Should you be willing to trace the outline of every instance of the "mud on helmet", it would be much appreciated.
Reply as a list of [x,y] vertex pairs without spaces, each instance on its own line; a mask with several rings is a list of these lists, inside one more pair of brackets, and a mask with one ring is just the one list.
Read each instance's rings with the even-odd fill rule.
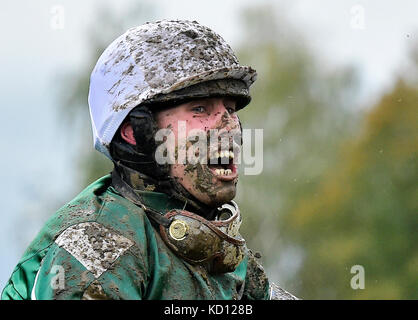
[[194,21],[177,21],[162,20],[132,28],[120,36],[107,47],[100,57],[91,75],[88,100],[95,148],[111,159],[110,144],[116,132],[129,113],[137,106],[144,105],[151,110],[164,104],[174,104],[188,99],[224,95],[237,97],[237,111],[250,102],[249,88],[256,79],[256,71],[248,66],[241,66],[231,48],[218,34]]

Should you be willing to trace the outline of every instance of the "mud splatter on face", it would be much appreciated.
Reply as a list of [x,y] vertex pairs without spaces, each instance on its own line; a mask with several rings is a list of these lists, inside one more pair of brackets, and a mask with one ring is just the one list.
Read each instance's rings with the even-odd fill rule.
[[[174,157],[176,163],[171,165],[170,174],[175,179],[190,193],[199,200],[209,206],[216,206],[231,200],[235,197],[238,174],[237,165],[233,159],[238,159],[240,142],[236,137],[240,137],[241,129],[238,117],[234,111],[236,102],[233,98],[217,97],[215,98],[196,99],[171,108],[169,113],[163,110],[156,114],[158,127],[163,128],[172,127],[175,138]],[[185,122],[186,132],[180,134],[180,127],[184,128],[179,122]],[[197,128],[199,133],[194,132]]]

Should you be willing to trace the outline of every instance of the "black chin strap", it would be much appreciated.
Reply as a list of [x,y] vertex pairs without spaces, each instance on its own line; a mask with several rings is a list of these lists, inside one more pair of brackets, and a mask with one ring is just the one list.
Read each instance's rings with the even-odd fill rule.
[[166,218],[159,212],[151,208],[145,206],[142,201],[140,197],[126,182],[122,180],[119,174],[114,169],[111,174],[113,187],[123,196],[134,203],[140,207],[144,210],[148,217],[158,224],[168,228],[171,223],[171,219]]

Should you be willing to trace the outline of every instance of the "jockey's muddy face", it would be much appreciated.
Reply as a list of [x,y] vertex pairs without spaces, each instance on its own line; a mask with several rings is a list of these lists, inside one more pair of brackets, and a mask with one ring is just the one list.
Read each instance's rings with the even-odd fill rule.
[[[206,98],[198,100],[194,100],[157,112],[155,117],[159,128],[171,129],[175,137],[174,145],[175,161],[170,167],[170,175],[175,179],[191,194],[200,201],[210,206],[217,206],[231,200],[235,197],[238,178],[238,169],[234,159],[238,159],[241,145],[241,131],[239,119],[235,111],[235,101],[231,98],[220,98]],[[186,138],[185,142],[181,143],[182,137]],[[200,134],[195,135],[196,131]]]

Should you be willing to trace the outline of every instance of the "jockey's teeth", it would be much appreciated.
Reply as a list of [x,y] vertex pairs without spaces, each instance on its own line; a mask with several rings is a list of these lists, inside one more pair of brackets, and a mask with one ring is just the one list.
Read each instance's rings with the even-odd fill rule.
[[222,158],[233,159],[234,159],[234,153],[231,151],[221,151],[220,153],[218,152],[215,153],[213,158],[210,158],[210,163],[214,162],[214,160],[216,164],[222,163],[222,162],[218,160],[222,160]]
[[215,171],[217,175],[230,175],[232,172],[232,170],[228,169],[216,169]]

